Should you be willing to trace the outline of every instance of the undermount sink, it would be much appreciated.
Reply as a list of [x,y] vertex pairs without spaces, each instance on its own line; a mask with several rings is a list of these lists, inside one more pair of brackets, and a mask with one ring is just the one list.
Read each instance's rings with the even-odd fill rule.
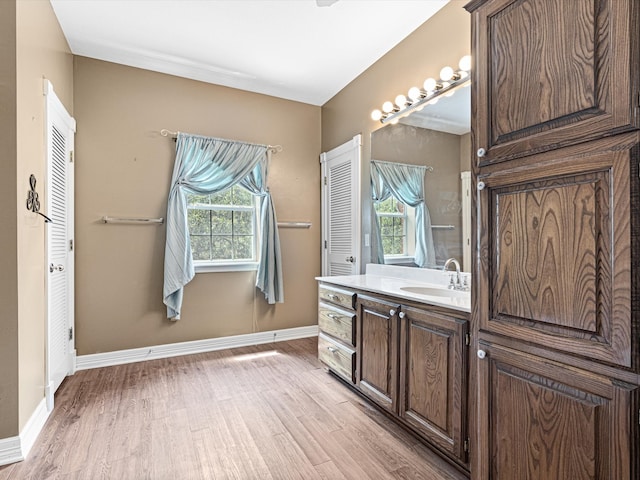
[[429,287],[417,286],[408,286],[406,287],[400,287],[400,290],[410,293],[414,294],[430,296],[434,296],[454,298],[462,298],[466,297],[470,295],[469,291],[465,291],[455,290],[443,288]]

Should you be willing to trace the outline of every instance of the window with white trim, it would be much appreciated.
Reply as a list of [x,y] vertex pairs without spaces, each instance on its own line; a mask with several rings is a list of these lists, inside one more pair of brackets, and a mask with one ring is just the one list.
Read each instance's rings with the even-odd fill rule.
[[215,194],[207,195],[187,194],[188,223],[192,253],[196,270],[203,270],[197,267],[209,267],[224,266],[231,267],[241,265],[249,265],[255,267],[257,260],[257,240],[258,236],[257,207],[257,197],[238,185]]
[[415,252],[415,209],[399,201],[395,197],[391,197],[384,201],[375,203],[375,209],[378,217],[384,254],[385,258],[385,263],[394,263],[394,261],[402,261],[411,260]]

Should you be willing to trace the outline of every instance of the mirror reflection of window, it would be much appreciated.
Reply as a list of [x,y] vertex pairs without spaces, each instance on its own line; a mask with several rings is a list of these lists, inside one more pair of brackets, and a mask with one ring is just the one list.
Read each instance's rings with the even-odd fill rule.
[[409,263],[413,262],[413,256],[415,252],[415,209],[399,201],[392,196],[386,200],[381,202],[376,202],[374,205],[379,222],[383,246],[383,250],[386,264],[392,264]]

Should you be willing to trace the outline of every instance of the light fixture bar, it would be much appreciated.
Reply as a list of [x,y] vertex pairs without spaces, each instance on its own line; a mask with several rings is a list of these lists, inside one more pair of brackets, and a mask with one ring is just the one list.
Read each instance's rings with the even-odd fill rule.
[[383,113],[379,121],[384,124],[391,122],[396,119],[399,119],[409,115],[412,112],[422,106],[426,105],[431,101],[450,91],[470,82],[470,76],[467,74],[462,77],[443,84],[442,88],[426,94],[404,108],[387,113]]

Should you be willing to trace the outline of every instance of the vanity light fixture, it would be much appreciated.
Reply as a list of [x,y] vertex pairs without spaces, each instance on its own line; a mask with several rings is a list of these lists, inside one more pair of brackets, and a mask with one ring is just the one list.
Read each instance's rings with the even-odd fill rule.
[[410,114],[412,111],[421,109],[425,104],[437,102],[439,96],[445,94],[449,96],[453,94],[455,88],[470,81],[471,61],[471,57],[468,54],[460,59],[457,71],[448,65],[440,70],[440,79],[427,78],[423,85],[423,89],[416,87],[412,87],[406,96],[402,94],[395,97],[394,103],[387,101],[383,104],[381,110],[377,109],[371,113],[371,118],[375,121],[379,121],[384,124],[389,123],[395,124],[401,118]]

